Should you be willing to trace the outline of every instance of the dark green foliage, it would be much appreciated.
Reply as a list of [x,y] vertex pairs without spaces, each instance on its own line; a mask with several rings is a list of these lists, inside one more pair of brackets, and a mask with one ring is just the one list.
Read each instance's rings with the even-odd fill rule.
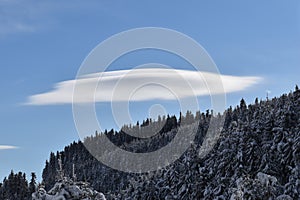
[[30,187],[26,179],[26,175],[25,174],[21,172],[14,174],[14,172],[12,170],[11,172],[8,177],[9,178],[4,178],[3,183],[0,188],[0,199],[19,200],[27,200],[31,199],[31,195],[33,190],[32,191],[28,188]]
[[[113,130],[107,131],[106,130],[102,133],[98,133],[93,136],[86,138],[85,143],[89,143],[91,145],[97,146],[97,141],[101,139],[101,137],[107,137],[116,145],[129,151],[136,152],[140,152],[153,151],[167,144],[174,136],[175,132],[170,132],[178,127],[178,124],[176,116],[159,117],[157,121],[153,121],[149,119],[146,120],[141,124],[125,126],[118,132]],[[103,192],[118,191],[125,188],[129,181],[134,175],[118,171],[110,168],[102,164],[98,161],[87,151],[82,142],[78,142],[74,142],[65,148],[63,152],[60,152],[62,158],[64,170],[67,176],[72,177],[73,165],[74,164],[77,179],[90,182],[92,187],[99,191]],[[58,164],[57,166],[58,151],[57,154],[51,153],[49,161],[47,161],[42,175],[46,190],[52,188],[55,183],[55,178],[57,175]],[[150,139],[140,139],[127,134],[126,131],[134,131],[138,132],[141,131],[153,131],[158,133]],[[129,144],[132,143],[138,144],[138,146],[131,146],[127,147],[123,144]]]
[[[194,144],[175,162],[169,166],[158,171],[139,175],[122,172],[112,169],[100,163],[87,151],[82,142],[74,142],[68,146],[61,152],[51,153],[43,171],[43,182],[48,190],[55,184],[59,169],[58,157],[61,157],[64,171],[66,176],[70,177],[74,176],[73,171],[74,166],[77,180],[89,181],[96,190],[103,192],[108,199],[226,199],[300,199],[300,93],[297,86],[295,92],[283,95],[279,98],[259,102],[257,97],[253,105],[247,105],[243,98],[236,108],[231,107],[226,111],[225,121],[221,136],[210,153],[205,158],[200,158],[198,153],[211,121],[219,117],[212,116],[213,112],[208,110],[204,113],[197,112],[195,116],[189,111],[184,115],[180,114],[179,121],[175,116],[159,117],[157,121],[146,119],[141,124],[124,126],[119,132],[112,130],[101,133],[96,132],[94,136],[88,137],[84,142],[97,146],[97,142],[103,137],[107,137],[116,145],[128,151],[137,152],[150,152],[160,148],[170,142],[176,134],[179,126],[185,126],[199,122]],[[29,199],[36,186],[34,172],[31,176],[31,182],[27,183],[25,174],[12,172],[0,185],[0,199]],[[155,136],[145,139],[137,138],[127,134],[127,131],[134,131],[138,134],[148,131],[157,132]]]
[[[200,158],[198,153],[211,121],[219,117],[213,116],[213,112],[209,110],[204,113],[197,112],[195,116],[189,111],[184,115],[180,114],[179,121],[175,116],[159,117],[157,121],[146,119],[140,124],[124,126],[119,132],[112,130],[101,133],[96,132],[94,136],[88,137],[84,142],[96,146],[101,137],[107,137],[117,146],[131,152],[151,152],[168,144],[174,137],[179,126],[192,124],[196,121],[199,122],[198,129],[194,143],[178,160],[169,166],[156,172],[139,175],[122,172],[112,169],[100,163],[87,151],[82,142],[74,142],[68,146],[61,152],[51,153],[43,171],[43,181],[48,191],[55,183],[59,166],[57,160],[61,157],[64,171],[66,176],[71,177],[74,165],[77,180],[89,181],[92,187],[99,191],[103,192],[108,199],[225,199],[300,199],[300,93],[297,86],[295,92],[283,95],[279,98],[275,98],[265,101],[258,101],[257,97],[254,105],[247,105],[243,98],[236,108],[229,107],[226,111],[225,121],[221,136],[210,153],[205,158]],[[25,193],[34,189],[35,179],[33,175],[29,186],[23,173],[16,174],[12,172],[0,187],[0,199],[18,199],[27,198],[30,192]],[[148,131],[157,132],[155,136],[145,139],[137,138],[127,134],[127,131],[132,131],[138,134]]]
[[[126,190],[112,198],[131,199],[129,198],[144,199],[150,198],[155,199],[159,199],[167,197],[170,199],[260,199],[264,200],[275,199],[300,199],[300,99],[300,95],[296,92],[266,101],[261,101],[259,105],[257,100],[254,105],[246,106],[246,103],[242,100],[240,105],[234,109],[229,108],[226,113],[227,114],[224,128],[218,142],[210,153],[203,159],[198,159],[198,149],[192,147],[178,160],[167,168],[149,175],[142,175],[132,180]],[[144,190],[149,191],[145,193],[139,192]]]
[[31,194],[35,192],[36,190],[36,183],[37,185],[36,180],[36,175],[33,171],[31,174],[31,179],[29,184],[29,188],[27,189],[29,189],[29,193]]

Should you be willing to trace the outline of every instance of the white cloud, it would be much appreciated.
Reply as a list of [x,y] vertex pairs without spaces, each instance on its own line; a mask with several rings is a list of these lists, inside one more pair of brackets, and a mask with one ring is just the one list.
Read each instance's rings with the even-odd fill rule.
[[17,146],[5,145],[0,145],[0,150],[6,150],[13,149],[17,149],[18,147]]
[[[66,104],[74,102],[78,103],[97,102],[124,101],[142,101],[156,99],[173,100],[177,98],[182,98],[194,96],[204,96],[214,94],[228,93],[242,91],[253,85],[258,83],[261,79],[260,77],[250,76],[240,76],[220,75],[207,72],[201,72],[185,70],[180,70],[156,68],[149,68],[145,69],[124,70],[90,74],[80,77],[76,80],[70,80],[57,83],[52,91],[47,92],[30,96],[25,104],[30,105],[39,105]],[[73,99],[73,90],[76,83],[77,94]],[[221,87],[217,86],[219,78],[222,83]],[[96,89],[94,85],[99,84]]]

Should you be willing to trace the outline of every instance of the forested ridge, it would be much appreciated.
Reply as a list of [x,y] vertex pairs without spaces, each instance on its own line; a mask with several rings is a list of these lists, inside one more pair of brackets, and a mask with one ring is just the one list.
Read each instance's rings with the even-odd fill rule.
[[[219,138],[212,150],[204,157],[199,157],[199,149],[207,132],[211,120],[220,116],[214,116],[211,111],[181,114],[178,120],[175,116],[161,117],[157,120],[147,119],[135,125],[124,126],[120,131],[111,130],[100,133],[96,132],[93,136],[86,138],[84,142],[96,145],[100,137],[108,137],[114,144],[128,151],[137,152],[149,152],[154,151],[164,146],[173,139],[182,123],[189,130],[197,121],[197,132],[194,143],[177,161],[167,167],[154,172],[139,174],[121,172],[108,167],[96,160],[87,150],[81,141],[74,142],[65,147],[63,151],[50,154],[50,158],[46,162],[43,172],[43,184],[47,191],[55,185],[59,166],[58,160],[61,156],[62,166],[67,177],[71,177],[74,169],[77,180],[89,182],[94,189],[103,193],[107,199],[267,199],[300,199],[300,91],[297,86],[294,91],[272,99],[260,100],[256,99],[254,103],[249,105],[242,99],[239,106],[227,108],[226,115],[223,129]],[[156,135],[147,139],[136,138],[127,134],[126,131],[135,131],[139,132],[158,131]],[[0,200],[3,194],[5,180],[0,189]]]
[[[250,199],[263,199],[276,198],[283,195],[287,195],[293,199],[298,199],[300,192],[299,174],[300,164],[300,131],[299,127],[300,103],[300,92],[297,86],[295,91],[277,98],[260,101],[256,99],[254,103],[249,105],[242,99],[239,105],[234,108],[230,107],[226,112],[226,118],[221,136],[212,151],[205,158],[199,159],[198,154],[199,147],[206,132],[211,118],[211,110],[204,113],[198,112],[194,115],[190,112],[178,119],[174,116],[168,116],[161,121],[166,120],[164,128],[154,137],[148,140],[134,138],[122,132],[105,131],[105,135],[118,146],[134,152],[151,151],[167,144],[174,136],[181,120],[189,120],[191,125],[196,119],[200,121],[194,145],[178,160],[166,168],[153,173],[139,175],[126,173],[114,170],[100,163],[88,153],[81,142],[75,142],[68,146],[61,152],[65,170],[71,172],[72,163],[76,164],[76,173],[79,179],[86,180],[95,188],[105,194],[107,198],[160,199],[167,197],[171,199],[177,198],[186,199],[227,199],[231,198]],[[56,171],[56,165],[57,155],[52,153],[43,173],[43,178],[47,187],[54,184],[53,175]],[[133,129],[147,125],[151,126],[150,120],[146,120],[139,125],[127,127]],[[93,137],[87,138],[87,142],[97,141],[97,137],[103,137],[101,133],[96,133]],[[262,179],[277,180],[271,183],[264,183]]]

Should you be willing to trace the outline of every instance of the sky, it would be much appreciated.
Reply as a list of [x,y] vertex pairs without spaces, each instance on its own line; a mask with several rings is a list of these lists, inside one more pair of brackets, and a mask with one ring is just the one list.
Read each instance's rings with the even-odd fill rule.
[[[220,1],[147,1],[66,1],[0,0],[0,67],[1,71],[0,88],[1,93],[0,110],[0,181],[9,174],[10,170],[26,172],[28,174],[33,171],[37,173],[38,179],[41,180],[41,172],[51,151],[56,152],[72,142],[80,139],[73,118],[70,89],[82,63],[89,53],[101,42],[113,35],[133,28],[152,27],[160,27],[176,30],[189,36],[202,45],[214,61],[222,76],[229,81],[226,106],[236,106],[243,97],[247,103],[252,103],[256,97],[265,100],[267,91],[270,97],[278,96],[294,89],[295,85],[299,84],[300,64],[300,2],[296,0],[286,2],[277,0],[269,1],[240,1],[236,0]],[[108,87],[105,93],[108,97],[98,99],[96,105],[97,115],[104,128],[116,127],[116,123],[110,114],[111,110],[110,104],[105,98],[109,98],[110,84],[117,82],[122,71],[147,63],[160,63],[177,69],[184,78],[192,77],[185,75],[191,67],[185,61],[168,53],[152,50],[147,50],[128,54],[115,61],[111,67],[113,81],[104,82]],[[164,113],[179,114],[178,103],[170,98],[158,100],[162,95],[156,98],[141,99],[146,94],[142,92],[135,97],[137,101],[130,102],[128,106],[134,120],[142,120],[147,117],[151,105],[163,105],[154,107]],[[203,110],[209,103],[209,97],[204,91],[197,93],[203,104]],[[156,78],[143,71],[143,77],[133,73],[132,78]],[[170,76],[165,75],[156,80],[164,80]],[[55,93],[52,99],[47,95]],[[96,74],[89,74],[90,79]],[[147,89],[155,91],[155,87]]]

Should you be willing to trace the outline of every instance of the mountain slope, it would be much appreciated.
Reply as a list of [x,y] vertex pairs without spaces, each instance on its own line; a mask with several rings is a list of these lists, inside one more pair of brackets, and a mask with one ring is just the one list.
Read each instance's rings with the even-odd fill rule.
[[[112,169],[100,163],[90,155],[81,142],[73,143],[65,148],[62,154],[64,168],[71,172],[71,166],[75,164],[77,177],[82,180],[87,180],[97,190],[103,192],[108,199],[188,199],[300,199],[300,90],[295,91],[270,100],[260,101],[256,100],[254,104],[247,106],[244,100],[235,108],[229,108],[226,112],[225,124],[220,137],[211,152],[203,158],[199,158],[199,149],[206,134],[209,123],[212,118],[209,112],[201,114],[197,113],[195,117],[190,114],[179,120],[173,117],[168,117],[164,130],[150,140],[136,139],[122,132],[116,133],[112,131],[105,133],[114,143],[127,150],[135,152],[145,151],[146,146],[149,151],[162,147],[174,137],[181,120],[186,119],[199,120],[199,125],[195,143],[176,162],[165,168],[152,173],[140,174],[133,174],[121,172]],[[43,178],[47,187],[53,186],[54,182],[53,178],[57,170],[57,156],[52,153],[43,173]],[[103,137],[102,133],[87,139],[91,142],[96,142],[98,137]]]

